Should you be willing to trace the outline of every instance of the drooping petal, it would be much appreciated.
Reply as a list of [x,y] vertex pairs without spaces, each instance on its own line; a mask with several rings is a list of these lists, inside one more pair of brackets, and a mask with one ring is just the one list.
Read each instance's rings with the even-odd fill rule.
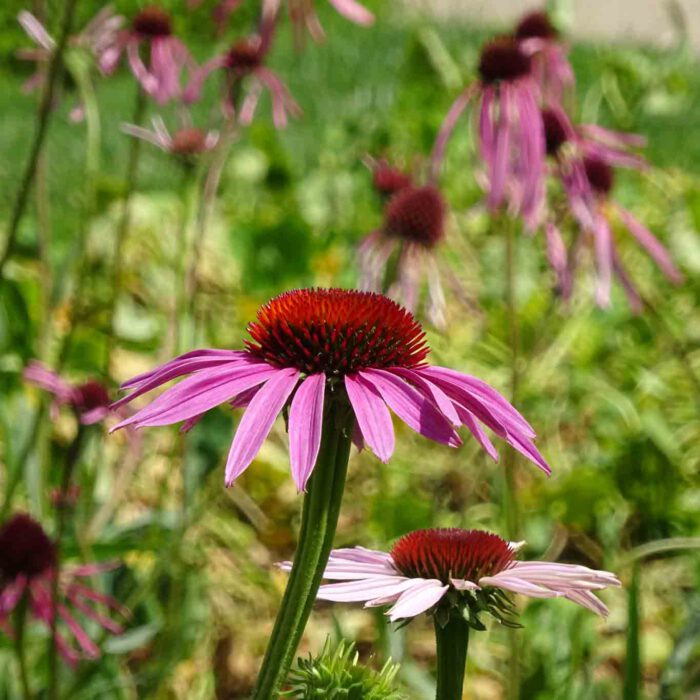
[[354,0],[329,0],[331,5],[342,15],[350,21],[360,25],[368,26],[374,23],[374,16],[371,12]]
[[395,413],[412,429],[428,438],[453,447],[459,446],[462,441],[452,427],[449,421],[436,407],[431,401],[401,378],[388,370],[374,369],[367,369],[357,374],[370,381],[375,385],[381,396]]
[[320,449],[326,377],[324,373],[307,376],[297,391],[292,401],[289,416],[289,434],[291,473],[299,492],[306,490],[306,484],[315,464]]
[[374,454],[383,462],[387,462],[393,453],[395,445],[394,430],[390,413],[382,397],[373,385],[358,374],[352,375],[345,375],[344,381],[345,387],[359,427],[365,441]]
[[275,369],[275,374],[265,383],[255,396],[246,410],[236,431],[226,464],[225,483],[229,487],[235,480],[252,462],[270,431],[275,420],[287,401],[298,381],[301,372],[293,368]]
[[438,579],[412,579],[413,586],[403,592],[395,604],[387,613],[392,622],[398,619],[409,617],[414,617],[428,610],[440,600],[449,589],[449,585],[443,585]]
[[384,576],[333,584],[327,584],[320,586],[317,596],[318,599],[336,602],[353,602],[368,601],[378,597],[393,595],[400,593],[413,586],[416,580],[397,575],[393,576]]
[[598,279],[596,291],[596,301],[599,306],[605,308],[610,305],[610,296],[613,266],[612,262],[613,258],[613,242],[609,224],[604,215],[600,213],[597,218],[596,225],[593,232],[594,238],[594,246]]

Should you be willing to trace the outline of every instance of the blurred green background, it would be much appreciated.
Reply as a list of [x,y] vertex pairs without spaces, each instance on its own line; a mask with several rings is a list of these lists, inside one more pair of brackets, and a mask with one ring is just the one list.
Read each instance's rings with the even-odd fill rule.
[[[526,557],[577,562],[618,572],[624,588],[602,594],[612,613],[605,622],[564,601],[522,602],[523,699],[573,700],[654,698],[680,700],[700,692],[700,507],[698,390],[700,325],[700,74],[697,60],[682,44],[670,51],[578,45],[572,47],[580,119],[647,135],[651,173],[620,175],[614,196],[659,234],[688,278],[682,287],[672,289],[623,231],[618,238],[623,259],[654,309],[634,317],[618,288],[607,312],[593,306],[590,268],[569,307],[554,300],[541,234],[517,239],[517,298],[522,327],[523,379],[517,406],[539,432],[538,445],[554,468],[550,480],[521,464],[518,485]],[[318,2],[327,41],[295,52],[289,26],[281,26],[270,61],[305,112],[282,132],[273,129],[266,97],[252,127],[242,130],[231,149],[203,251],[190,346],[239,348],[259,303],[296,286],[355,284],[354,248],[364,235],[381,224],[382,209],[362,157],[383,155],[420,171],[450,102],[474,75],[480,44],[491,31],[441,24],[398,7],[374,2],[378,22],[370,29],[355,27]],[[170,427],[145,431],[138,461],[121,435],[94,429],[78,470],[81,493],[66,550],[79,559],[118,559],[126,564],[106,581],[111,593],[130,605],[134,615],[124,636],[103,640],[104,657],[65,677],[71,698],[243,698],[250,690],[286,581],[271,565],[293,554],[301,502],[288,475],[286,437],[280,421],[254,463],[232,490],[223,489],[223,465],[237,415],[223,408],[209,413],[186,438]],[[167,154],[143,144],[121,290],[115,306],[116,337],[109,336],[114,238],[121,210],[130,140],[118,127],[133,117],[136,83],[123,68],[115,77],[95,79],[100,158],[86,181],[86,125],[69,121],[76,87],[67,79],[56,107],[38,182],[0,298],[0,431],[4,471],[24,470],[13,505],[48,521],[60,463],[75,428],[69,415],[51,422],[41,413],[42,397],[22,383],[21,369],[38,356],[75,381],[98,375],[112,386],[174,354],[173,301],[183,203],[182,168]],[[501,468],[488,461],[471,439],[458,452],[427,442],[397,423],[397,454],[387,466],[367,454],[353,455],[336,544],[385,548],[407,530],[430,526],[481,527],[504,533]],[[504,298],[504,240],[475,206],[480,198],[467,131],[463,127],[450,148],[442,185],[452,211],[443,263],[462,284],[465,299],[450,295],[448,332],[429,331],[433,362],[470,372],[507,392],[509,351]],[[389,655],[403,663],[398,679],[408,698],[430,698],[434,652],[430,623],[420,618],[398,633],[377,613],[350,606],[318,604],[299,653],[317,652],[328,634],[357,641],[363,660],[380,666]],[[13,19],[23,5],[13,0],[0,8],[0,110],[0,217],[3,228],[31,142],[37,95],[20,91],[32,68],[15,57],[16,48],[31,46]],[[506,632],[494,625],[471,641],[465,698],[484,700],[504,697],[508,644]],[[234,16],[224,37],[213,39],[209,2],[190,12],[171,0],[177,26],[201,61],[248,33],[256,7],[249,2]],[[0,697],[12,698],[15,685],[10,639],[0,637]],[[194,117],[200,127],[220,121],[214,80]],[[41,675],[45,641],[38,630],[30,652]],[[79,26],[103,3],[81,2]],[[177,125],[175,108],[148,109]],[[138,1],[115,3],[127,15]]]

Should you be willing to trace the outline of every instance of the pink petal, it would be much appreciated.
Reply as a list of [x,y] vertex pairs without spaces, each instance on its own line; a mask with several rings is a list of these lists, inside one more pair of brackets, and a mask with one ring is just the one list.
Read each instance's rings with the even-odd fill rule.
[[246,410],[237,429],[227,460],[225,478],[226,485],[230,486],[235,480],[252,462],[270,431],[275,420],[287,401],[298,381],[301,372],[293,368],[274,369],[274,375],[260,389]]
[[332,6],[342,15],[352,22],[361,25],[368,26],[374,23],[374,15],[368,10],[354,0],[329,0]]
[[355,602],[368,601],[381,596],[395,595],[411,587],[416,579],[411,579],[398,575],[393,576],[381,576],[355,581],[333,584],[326,584],[321,586],[317,595],[317,599],[337,602]]
[[609,224],[603,215],[599,214],[593,234],[598,278],[596,294],[596,302],[601,307],[608,307],[610,303],[610,294],[613,264],[613,243]]
[[369,369],[359,373],[361,377],[365,378],[374,384],[382,397],[394,412],[412,429],[428,438],[453,447],[459,446],[462,442],[458,435],[454,430],[445,416],[421,393],[398,376],[387,370]]
[[479,586],[471,581],[464,579],[450,579],[452,586],[457,590],[464,591],[468,591],[479,590]]
[[387,613],[392,622],[398,619],[416,616],[428,610],[442,598],[449,588],[449,585],[442,585],[441,581],[434,579],[413,579],[413,585],[407,590],[402,593],[398,600],[394,605]]
[[462,424],[462,422],[453,403],[445,393],[434,383],[428,379],[418,371],[401,368],[396,368],[392,370],[393,374],[401,376],[417,386],[422,392],[425,395],[433,401],[438,408],[453,425],[458,426]]
[[468,429],[479,443],[480,445],[495,462],[499,462],[499,456],[495,447],[481,427],[473,414],[465,408],[458,406],[458,410],[461,421]]
[[431,156],[431,164],[430,168],[431,178],[431,182],[436,182],[438,179],[447,144],[450,139],[460,117],[467,107],[476,90],[476,85],[472,85],[459,95],[450,108],[443,122],[437,135]]
[[393,453],[395,445],[394,431],[390,413],[380,394],[372,384],[366,380],[358,373],[354,375],[346,375],[344,379],[345,387],[363,437],[368,446],[381,461],[387,462]]
[[478,582],[481,587],[491,586],[499,588],[524,595],[535,598],[545,598],[560,597],[564,594],[531,583],[518,577],[515,574],[509,575],[507,570],[490,577],[482,577]]
[[305,491],[307,482],[312,472],[320,449],[326,378],[324,373],[307,376],[297,391],[292,401],[289,417],[289,433],[291,472],[298,491]]

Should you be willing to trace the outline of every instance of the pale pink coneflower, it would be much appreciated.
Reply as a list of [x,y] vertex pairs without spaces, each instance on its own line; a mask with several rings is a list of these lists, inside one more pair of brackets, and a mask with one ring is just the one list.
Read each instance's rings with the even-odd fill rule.
[[110,398],[107,390],[104,385],[95,380],[89,380],[80,384],[70,384],[57,373],[38,361],[30,361],[22,374],[25,381],[46,391],[54,396],[54,401],[51,409],[53,416],[57,416],[58,409],[62,406],[70,407],[76,414],[82,424],[88,425],[100,422],[110,413]]
[[91,639],[76,618],[76,611],[112,634],[122,634],[122,626],[98,608],[102,607],[126,617],[129,613],[118,601],[89,587],[83,580],[114,568],[114,564],[86,564],[61,567],[58,584],[59,595],[55,613],[52,595],[56,571],[56,547],[40,524],[27,515],[19,513],[13,516],[0,527],[0,629],[12,635],[11,617],[17,606],[26,601],[28,614],[53,630],[55,614],[77,644],[59,632],[56,638],[58,651],[72,667],[82,658],[94,659],[100,657],[100,649]]
[[[107,5],[97,13],[81,32],[69,38],[67,46],[87,51],[98,63],[103,54],[115,41],[124,22],[124,17],[115,14],[114,9],[111,5]],[[18,21],[28,36],[37,44],[36,48],[18,50],[18,57],[23,60],[33,61],[37,66],[36,72],[23,84],[24,92],[30,92],[42,85],[45,78],[45,71],[41,69],[51,60],[56,46],[55,41],[37,17],[24,9],[18,16]],[[79,105],[71,110],[70,117],[72,121],[81,121],[84,115],[83,107]]]
[[609,306],[612,279],[615,275],[622,285],[632,309],[638,313],[643,307],[642,299],[622,263],[614,240],[611,222],[617,217],[672,283],[680,284],[684,277],[661,242],[627,210],[613,201],[610,196],[614,186],[614,167],[623,167],[641,170],[649,167],[643,157],[629,149],[645,145],[645,139],[639,135],[617,132],[594,125],[573,126],[564,111],[558,108],[551,108],[543,112],[548,155],[554,160],[555,174],[561,182],[566,195],[569,208],[581,231],[579,238],[565,259],[560,253],[563,244],[557,223],[550,217],[546,226],[550,262],[558,276],[561,294],[566,299],[572,294],[573,278],[581,247],[587,243],[593,246],[597,271],[596,302],[603,307]]
[[[183,88],[181,82],[183,71],[194,72],[195,64],[189,51],[183,42],[173,34],[171,16],[163,9],[156,6],[147,6],[134,17],[129,28],[120,32],[113,43],[101,53],[100,66],[104,73],[111,74],[116,68],[124,52],[131,70],[146,94],[162,105],[172,100],[180,100],[183,96]],[[149,56],[145,63],[142,55],[142,50]]]
[[[524,543],[511,543],[494,534],[485,531],[451,528],[414,531],[401,537],[388,553],[359,547],[338,549],[331,552],[323,577],[334,582],[321,585],[316,599],[337,602],[364,602],[366,607],[391,606],[387,613],[391,621],[413,618],[425,612],[445,620],[454,612],[474,628],[483,630],[483,624],[477,617],[482,612],[488,612],[507,624],[512,624],[513,605],[504,594],[516,593],[535,598],[565,598],[601,616],[607,616],[609,610],[593,593],[611,586],[619,586],[620,582],[614,574],[578,565],[540,561],[517,561],[514,556]],[[279,566],[288,571],[292,563],[284,562]]]
[[[360,288],[371,291],[380,292],[384,289],[386,274],[390,259],[398,252],[395,270],[395,280],[389,287],[388,296],[395,299],[413,313],[418,307],[423,281],[427,280],[427,297],[426,314],[431,323],[440,329],[446,326],[445,309],[446,305],[436,253],[437,249],[444,243],[445,233],[446,204],[438,188],[432,185],[421,186],[405,185],[399,187],[386,204],[383,226],[366,236],[358,245],[358,264],[360,272]],[[396,183],[396,177],[390,179]]]
[[522,216],[527,228],[534,231],[539,225],[543,211],[545,194],[545,145],[540,107],[541,91],[533,75],[531,58],[517,41],[510,37],[500,37],[485,44],[481,52],[478,70],[480,78],[464,90],[450,108],[437,136],[432,156],[432,180],[437,180],[447,144],[462,114],[473,99],[480,100],[477,117],[479,150],[486,167],[483,185],[487,192],[487,204],[492,213],[506,206],[512,216]]
[[196,71],[185,93],[185,101],[189,103],[198,100],[205,80],[214,70],[222,70],[224,74],[222,106],[225,115],[231,119],[235,114],[237,98],[243,80],[250,77],[251,81],[247,94],[243,97],[238,116],[239,122],[244,125],[251,124],[263,89],[267,89],[271,97],[273,122],[277,128],[284,128],[288,120],[288,115],[297,116],[301,115],[301,110],[278,75],[265,66],[265,59],[270,49],[275,25],[275,17],[267,19],[263,19],[260,33],[237,41],[229,50],[207,62]]
[[544,101],[548,104],[563,104],[566,100],[567,94],[573,90],[575,79],[574,73],[567,57],[568,48],[561,40],[559,32],[545,11],[534,11],[523,16],[516,26],[514,36],[526,53],[531,56],[533,76],[539,84]]
[[219,132],[214,130],[206,132],[193,126],[184,126],[172,133],[167,128],[162,118],[155,116],[152,120],[152,130],[132,124],[122,124],[121,129],[125,134],[141,139],[177,157],[185,159],[191,159],[199,155],[213,150],[219,142]]
[[281,411],[288,419],[291,473],[299,492],[305,489],[319,453],[325,403],[342,401],[355,415],[354,440],[359,447],[365,444],[385,463],[394,453],[395,438],[390,409],[413,430],[432,440],[455,447],[462,442],[455,428],[464,424],[494,461],[498,453],[481,426],[481,422],[548,474],[549,466],[533,444],[535,433],[522,416],[493,388],[476,378],[451,369],[426,364],[429,351],[422,328],[409,312],[381,294],[341,289],[301,289],[283,293],[260,308],[256,320],[248,325],[250,337],[244,350],[196,350],[179,357],[122,385],[133,392],[112,406],[116,408],[176,378],[191,374],[118,426],[150,427],[183,422],[185,430],[191,427],[203,413],[224,402],[246,409],[235,434],[226,465],[225,481],[228,486],[251,464]]

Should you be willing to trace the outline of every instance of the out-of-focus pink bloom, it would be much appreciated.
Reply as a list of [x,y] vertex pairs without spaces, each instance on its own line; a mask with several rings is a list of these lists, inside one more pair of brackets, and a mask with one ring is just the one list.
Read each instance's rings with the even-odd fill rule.
[[[417,308],[422,286],[425,278],[428,287],[427,316],[434,325],[440,328],[445,328],[445,299],[435,252],[445,239],[446,205],[440,191],[433,185],[418,187],[409,184],[399,188],[386,204],[383,227],[372,232],[361,241],[358,248],[358,262],[360,270],[360,288],[376,292],[383,292],[388,262],[398,250],[398,258],[395,268],[396,279],[389,289],[389,296],[394,298],[413,313]],[[396,178],[390,176],[391,184],[395,184]]]
[[479,65],[479,80],[467,88],[452,105],[443,123],[435,143],[432,158],[432,179],[437,179],[447,144],[462,114],[473,99],[479,99],[478,118],[479,151],[486,166],[485,186],[489,209],[496,211],[507,205],[512,215],[522,216],[528,229],[535,230],[541,221],[545,195],[545,153],[544,132],[539,104],[542,93],[532,71],[532,59],[514,38],[502,37],[489,42],[482,49]]
[[[181,99],[183,95],[181,80],[183,71],[187,70],[191,73],[196,67],[188,49],[181,40],[173,35],[171,18],[165,10],[154,5],[145,8],[135,16],[129,29],[120,32],[113,43],[101,53],[100,68],[107,74],[113,73],[125,51],[131,70],[145,92],[161,105],[175,99]],[[145,63],[141,51],[147,52],[148,58]]]
[[226,116],[233,117],[235,113],[234,101],[244,79],[251,78],[251,83],[248,91],[243,99],[238,117],[240,123],[246,125],[252,122],[263,89],[267,89],[271,97],[273,121],[277,128],[283,128],[287,125],[288,115],[297,116],[301,115],[301,110],[278,75],[265,66],[265,59],[270,49],[275,25],[275,17],[263,19],[260,33],[238,41],[225,53],[210,60],[197,70],[185,93],[185,102],[192,102],[198,100],[205,80],[214,70],[223,70],[224,76],[222,107]]
[[411,175],[403,170],[393,165],[383,158],[377,159],[367,156],[364,162],[372,170],[372,183],[374,188],[379,195],[384,198],[390,198],[400,190],[413,185],[413,179]]
[[74,667],[81,658],[95,659],[100,656],[100,649],[90,638],[76,618],[76,611],[112,634],[121,634],[123,630],[120,624],[99,610],[100,606],[126,617],[129,613],[118,601],[89,587],[81,580],[115,568],[113,564],[91,564],[61,567],[59,579],[59,596],[55,612],[52,598],[52,589],[56,574],[56,547],[38,522],[24,514],[16,514],[0,527],[0,629],[12,635],[11,617],[14,610],[25,599],[28,613],[51,630],[56,612],[59,621],[65,625],[72,640],[58,632],[56,641],[58,650],[66,661]]
[[597,304],[604,307],[609,305],[612,279],[615,275],[623,286],[631,306],[636,312],[641,311],[643,305],[640,296],[621,262],[612,233],[611,217],[617,217],[673,284],[681,284],[683,277],[663,244],[627,210],[612,201],[610,197],[614,184],[614,167],[624,167],[642,170],[648,167],[644,159],[629,148],[645,146],[645,139],[639,135],[616,132],[594,125],[573,126],[564,111],[559,108],[550,108],[543,112],[547,150],[553,160],[555,172],[565,191],[570,211],[579,225],[582,237],[570,252],[567,263],[563,265],[559,254],[561,237],[555,222],[550,216],[546,228],[550,261],[558,277],[560,290],[564,298],[568,298],[572,292],[574,272],[582,243],[589,243],[593,246],[598,276],[596,295]]
[[110,399],[106,387],[96,380],[90,380],[78,385],[69,384],[56,373],[38,361],[31,361],[24,370],[23,376],[26,381],[52,394],[55,398],[52,408],[54,412],[63,405],[71,407],[79,417],[81,423],[87,425],[99,422],[105,418],[110,411]]
[[219,133],[215,131],[205,132],[195,127],[189,126],[182,127],[171,135],[161,117],[156,117],[152,119],[153,130],[151,130],[132,124],[122,124],[121,128],[123,132],[129,135],[146,141],[165,151],[181,158],[190,159],[215,148],[219,141]]
[[[124,22],[124,17],[115,14],[112,6],[107,5],[88,23],[80,33],[69,38],[68,45],[72,47],[82,49],[88,52],[99,62],[102,55],[115,41]],[[18,16],[19,23],[30,38],[37,44],[37,48],[19,50],[18,58],[35,62],[38,70],[23,84],[23,90],[28,92],[37,88],[44,82],[44,72],[40,67],[49,63],[55,49],[55,42],[41,22],[31,13],[27,11],[21,11]],[[82,109],[79,105],[71,112],[71,120],[76,121],[82,120]]]
[[[515,561],[515,554],[525,543],[510,543],[494,534],[477,530],[454,529],[417,530],[401,537],[389,553],[358,547],[332,550],[323,577],[334,582],[322,585],[317,593],[317,599],[338,602],[365,602],[365,607],[392,606],[387,613],[391,621],[415,617],[425,612],[433,614],[441,608],[446,612],[470,609],[474,615],[485,611],[497,613],[503,606],[491,606],[493,595],[503,592],[520,594],[534,598],[566,598],[601,616],[607,616],[608,608],[592,593],[613,586],[621,586],[618,578],[610,572],[591,569],[585,566],[538,561]],[[283,570],[291,570],[291,562],[285,562],[280,565]]]
[[413,430],[433,440],[456,448],[462,441],[454,428],[464,424],[490,456],[497,460],[497,452],[479,423],[484,424],[548,474],[551,469],[533,444],[534,431],[520,414],[494,389],[475,378],[447,368],[426,365],[425,359],[429,352],[421,326],[408,311],[383,295],[353,290],[331,289],[299,289],[282,294],[261,307],[248,331],[252,339],[242,351],[206,349],[187,353],[150,372],[131,379],[122,386],[133,391],[115,404],[116,408],[176,378],[190,375],[116,427],[162,426],[184,421],[186,425],[217,405],[228,402],[247,407],[236,432],[226,464],[226,482],[229,486],[253,461],[279,413],[288,411],[291,472],[298,490],[304,490],[319,453],[325,400],[346,401],[356,420],[354,439],[357,445],[366,444],[385,463],[392,456],[396,441],[389,407]]
[[567,93],[573,89],[575,81],[574,73],[567,57],[568,47],[561,42],[558,30],[552,23],[548,14],[542,10],[526,14],[517,24],[514,35],[525,52],[532,57],[532,67],[533,75],[539,84],[545,103],[558,105],[562,103]]

